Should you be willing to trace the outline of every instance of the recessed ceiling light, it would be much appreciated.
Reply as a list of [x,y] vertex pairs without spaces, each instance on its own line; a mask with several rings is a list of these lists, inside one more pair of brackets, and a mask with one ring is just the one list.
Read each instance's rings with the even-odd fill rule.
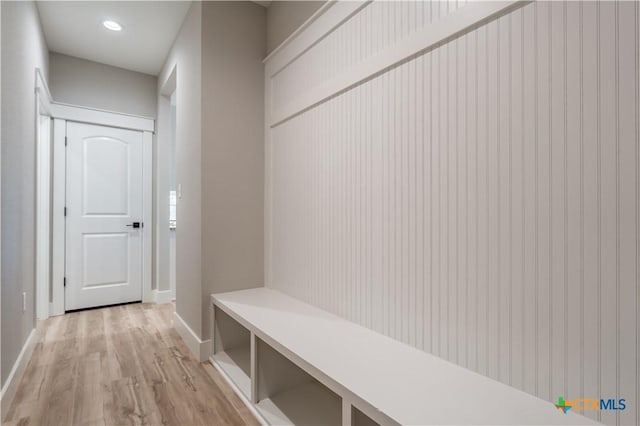
[[112,31],[121,31],[123,27],[117,22],[110,20],[106,20],[104,21],[103,22],[103,26],[109,30]]

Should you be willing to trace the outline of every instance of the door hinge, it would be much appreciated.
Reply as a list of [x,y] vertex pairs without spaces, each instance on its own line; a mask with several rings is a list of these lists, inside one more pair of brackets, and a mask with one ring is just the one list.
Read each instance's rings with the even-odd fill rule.
[[69,137],[65,136],[65,148],[67,146],[68,142],[68,138]]
[[64,277],[63,280],[63,286],[66,287],[66,277]]
[[64,215],[66,218],[67,214],[67,208],[65,205],[64,210]]

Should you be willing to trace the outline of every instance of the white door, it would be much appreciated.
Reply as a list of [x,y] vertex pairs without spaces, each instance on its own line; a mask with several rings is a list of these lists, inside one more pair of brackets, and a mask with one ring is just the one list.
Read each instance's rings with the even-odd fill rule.
[[142,132],[79,123],[67,122],[66,230],[65,311],[142,300],[143,164],[143,136]]

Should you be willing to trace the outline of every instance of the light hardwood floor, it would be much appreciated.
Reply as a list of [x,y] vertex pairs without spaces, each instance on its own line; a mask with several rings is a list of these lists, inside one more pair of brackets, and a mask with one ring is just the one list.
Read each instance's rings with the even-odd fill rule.
[[3,424],[16,425],[186,425],[259,425],[257,421],[215,369],[208,363],[200,363],[191,355],[172,325],[173,305],[134,304],[72,313],[48,319],[40,324],[38,342],[13,402]]

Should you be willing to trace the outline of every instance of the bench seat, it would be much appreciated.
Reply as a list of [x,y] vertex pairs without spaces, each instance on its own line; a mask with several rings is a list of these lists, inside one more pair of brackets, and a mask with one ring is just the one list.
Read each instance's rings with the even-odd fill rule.
[[[252,339],[260,339],[342,399],[342,423],[354,424],[352,406],[378,424],[429,425],[462,424],[499,424],[580,425],[597,423],[570,411],[566,415],[551,403],[407,345],[274,290],[265,287],[212,295],[212,304],[248,330]],[[273,408],[261,413],[270,423],[296,423],[291,417],[304,421],[304,414],[288,417],[283,413],[279,416]],[[298,403],[291,402],[291,411],[302,399],[313,405],[313,398],[304,398],[303,391],[313,395],[315,391],[307,386],[288,392]],[[253,388],[247,398],[260,408],[259,403],[268,406],[278,398],[268,398],[268,403],[260,402]],[[253,369],[244,369],[251,375],[262,376],[255,372],[257,360],[253,360]],[[312,425],[314,419],[306,419]],[[257,381],[249,376],[246,380]]]

